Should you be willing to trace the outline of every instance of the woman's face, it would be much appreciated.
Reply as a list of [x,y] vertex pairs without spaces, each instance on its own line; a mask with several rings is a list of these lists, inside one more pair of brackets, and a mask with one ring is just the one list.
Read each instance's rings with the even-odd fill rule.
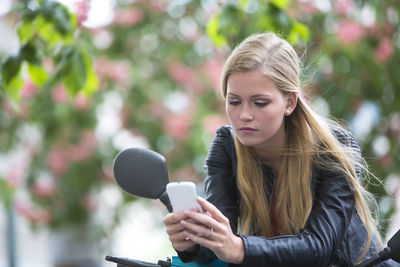
[[228,78],[226,101],[226,113],[237,137],[242,144],[246,146],[251,146],[257,149],[272,151],[281,149],[283,145],[285,132],[284,125],[284,115],[290,115],[295,106],[297,98],[295,93],[291,93],[284,95],[267,76],[258,71],[251,71],[247,72],[235,73]]

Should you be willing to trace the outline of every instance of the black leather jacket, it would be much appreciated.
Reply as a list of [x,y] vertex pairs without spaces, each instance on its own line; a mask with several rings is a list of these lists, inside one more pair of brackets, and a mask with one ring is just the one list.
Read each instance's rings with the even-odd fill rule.
[[[304,229],[295,235],[280,236],[272,238],[266,238],[262,236],[239,235],[243,240],[245,252],[244,262],[239,266],[353,266],[361,254],[366,240],[366,229],[355,208],[355,201],[350,187],[344,177],[326,170],[313,169],[313,207]],[[239,196],[236,184],[236,168],[237,164],[233,136],[233,129],[229,126],[224,126],[219,128],[210,148],[206,162],[207,176],[205,183],[207,200],[214,204],[230,221],[232,231],[236,234],[239,211]],[[179,257],[184,261],[198,261],[203,262],[215,258],[215,254],[207,248],[201,247],[196,253],[178,252]],[[334,132],[340,142],[359,151],[359,147],[354,138],[341,132]],[[382,249],[374,237],[370,248],[365,259],[376,254]],[[391,260],[376,266],[400,266]],[[272,177],[272,171],[266,167],[264,171],[266,177]],[[360,169],[355,170],[360,174]]]

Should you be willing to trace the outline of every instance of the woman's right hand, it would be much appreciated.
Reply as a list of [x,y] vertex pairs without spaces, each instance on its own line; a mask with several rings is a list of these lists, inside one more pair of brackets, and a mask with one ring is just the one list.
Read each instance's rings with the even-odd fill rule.
[[178,251],[194,251],[196,248],[196,243],[186,237],[184,233],[185,229],[181,223],[182,220],[188,220],[187,216],[182,212],[172,212],[165,216],[163,220],[164,224],[165,224],[167,233],[174,249]]

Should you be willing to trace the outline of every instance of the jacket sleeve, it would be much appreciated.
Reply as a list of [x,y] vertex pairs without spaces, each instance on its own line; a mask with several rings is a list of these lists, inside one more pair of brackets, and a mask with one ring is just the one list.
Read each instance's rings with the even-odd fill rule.
[[269,239],[258,236],[254,236],[240,235],[244,242],[245,252],[245,256],[242,266],[328,266],[332,259],[344,235],[354,210],[355,202],[351,189],[346,180],[342,175],[326,172],[320,172],[321,178],[319,184],[317,184],[317,198],[306,224],[305,228],[296,235],[281,236]]

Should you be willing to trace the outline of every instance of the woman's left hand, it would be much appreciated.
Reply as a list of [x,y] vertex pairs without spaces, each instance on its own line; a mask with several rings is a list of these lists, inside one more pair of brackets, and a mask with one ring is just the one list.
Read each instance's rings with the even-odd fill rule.
[[191,223],[185,220],[181,221],[181,224],[190,231],[184,231],[184,235],[194,242],[210,249],[215,253],[217,257],[223,261],[231,263],[240,264],[244,258],[244,247],[242,239],[234,234],[231,229],[228,218],[225,217],[213,204],[202,198],[198,197],[198,201],[201,207],[209,214],[190,211],[185,211],[185,214],[190,218],[198,223],[198,224]]

